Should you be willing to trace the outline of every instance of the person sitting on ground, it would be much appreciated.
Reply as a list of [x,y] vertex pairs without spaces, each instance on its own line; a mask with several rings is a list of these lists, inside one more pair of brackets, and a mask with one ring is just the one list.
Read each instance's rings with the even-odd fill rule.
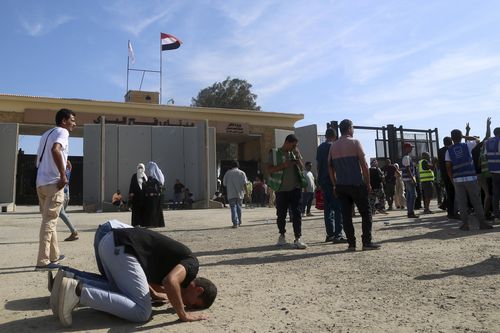
[[99,226],[95,234],[94,243],[95,255],[100,274],[89,273],[68,267],[62,267],[53,279],[50,271],[48,275],[48,286],[51,291],[50,305],[53,312],[65,327],[72,325],[72,313],[77,305],[81,304],[97,310],[103,311],[133,322],[144,322],[150,319],[152,312],[152,301],[169,302],[175,310],[181,321],[194,321],[208,319],[204,314],[187,312],[186,307],[190,309],[205,309],[211,306],[217,296],[217,287],[209,280],[198,276],[199,262],[187,246],[155,231],[142,228],[135,228],[116,220],[111,220]]
[[121,191],[118,188],[117,191],[113,194],[112,199],[112,205],[116,206],[117,207],[121,207],[124,203],[122,199]]
[[224,208],[226,207],[226,202],[221,192],[217,191],[212,198],[213,201],[216,201],[222,203]]

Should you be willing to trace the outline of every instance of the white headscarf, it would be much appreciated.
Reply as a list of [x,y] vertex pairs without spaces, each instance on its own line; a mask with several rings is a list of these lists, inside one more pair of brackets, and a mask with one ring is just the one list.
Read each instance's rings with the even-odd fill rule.
[[144,164],[140,163],[137,166],[137,179],[140,189],[142,189],[142,185],[143,181],[147,181],[148,178],[144,172],[145,168]]
[[149,177],[151,177],[157,180],[162,186],[164,183],[164,176],[162,172],[156,163],[152,161],[151,161],[147,163],[147,167],[146,171]]

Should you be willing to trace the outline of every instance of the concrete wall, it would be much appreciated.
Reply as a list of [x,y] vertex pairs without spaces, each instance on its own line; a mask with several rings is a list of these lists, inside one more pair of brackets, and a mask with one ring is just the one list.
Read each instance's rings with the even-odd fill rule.
[[[190,127],[106,125],[105,130],[105,175],[104,179],[105,187],[104,201],[110,201],[114,192],[119,188],[126,199],[132,175],[136,172],[138,163],[146,163],[151,160],[156,162],[165,176],[165,200],[173,199],[173,186],[177,178],[194,193],[194,200],[204,200],[207,195],[206,184],[209,177],[210,193],[215,192],[216,184],[215,128],[208,128],[209,165],[207,170],[206,161],[205,130],[204,126]],[[99,177],[101,146],[101,125],[84,125],[84,180],[83,201],[90,211],[98,207],[100,186],[101,182]]]
[[0,161],[0,211],[10,211],[14,210],[15,192],[16,180],[17,164],[18,138],[19,128],[18,124],[0,124],[0,153],[2,157]]
[[290,134],[294,134],[294,131],[292,130],[275,129],[274,132],[274,144],[273,148],[277,148],[282,146],[284,142],[286,137]]
[[304,159],[304,163],[308,161],[312,162],[312,171],[315,176],[317,176],[316,159],[316,150],[318,146],[317,125],[313,124],[314,125],[303,126],[305,127],[299,127],[295,129],[295,134],[299,141],[299,149]]

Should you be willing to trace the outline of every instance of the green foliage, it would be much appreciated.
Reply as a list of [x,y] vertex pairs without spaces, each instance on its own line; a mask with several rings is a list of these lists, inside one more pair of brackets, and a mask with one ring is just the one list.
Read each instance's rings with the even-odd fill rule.
[[222,82],[216,82],[211,86],[201,90],[198,94],[196,98],[192,98],[192,106],[203,107],[231,108],[236,109],[243,109],[260,111],[262,109],[256,103],[257,95],[252,93],[251,90],[252,85],[247,82],[248,81],[237,79],[232,79],[228,77]]

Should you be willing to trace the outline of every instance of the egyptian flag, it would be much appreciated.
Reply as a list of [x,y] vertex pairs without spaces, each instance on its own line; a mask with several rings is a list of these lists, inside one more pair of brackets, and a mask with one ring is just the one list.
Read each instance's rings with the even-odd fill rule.
[[161,33],[161,39],[162,45],[161,47],[162,51],[169,50],[171,50],[179,48],[182,43],[181,41],[171,34]]

